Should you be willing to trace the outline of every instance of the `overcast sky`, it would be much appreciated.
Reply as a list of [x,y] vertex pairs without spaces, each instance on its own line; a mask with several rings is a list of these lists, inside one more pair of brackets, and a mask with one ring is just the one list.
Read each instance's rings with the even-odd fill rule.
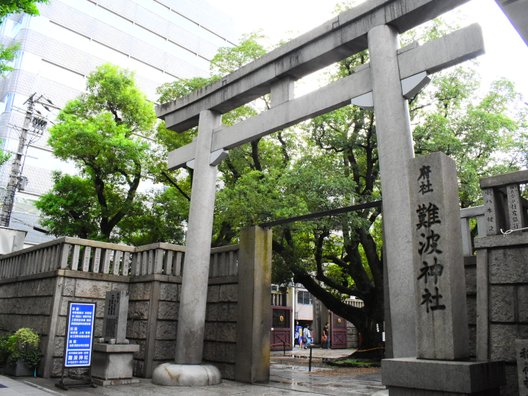
[[[497,5],[494,0],[473,0],[449,13],[448,17],[454,17],[464,25],[477,22],[482,26],[487,53],[479,58],[480,70],[484,83],[488,83],[493,80],[503,76],[515,82],[518,91],[528,100],[528,74],[526,70],[528,63],[528,49]],[[335,5],[341,1],[333,0],[269,0],[263,1],[241,0],[208,0],[226,11],[232,16],[240,32],[247,33],[260,31],[269,38],[270,43],[276,43],[283,39],[293,38],[320,25],[334,16]]]

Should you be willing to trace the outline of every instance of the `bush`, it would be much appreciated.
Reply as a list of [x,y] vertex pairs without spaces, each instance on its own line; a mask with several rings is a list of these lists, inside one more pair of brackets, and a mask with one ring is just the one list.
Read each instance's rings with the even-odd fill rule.
[[5,365],[9,356],[10,352],[8,350],[8,343],[9,335],[5,335],[5,336],[0,337],[0,365]]
[[13,367],[18,361],[22,361],[28,368],[36,368],[40,363],[42,356],[39,348],[40,338],[36,332],[29,328],[21,328],[11,335],[5,336],[0,339],[0,363],[7,364]]

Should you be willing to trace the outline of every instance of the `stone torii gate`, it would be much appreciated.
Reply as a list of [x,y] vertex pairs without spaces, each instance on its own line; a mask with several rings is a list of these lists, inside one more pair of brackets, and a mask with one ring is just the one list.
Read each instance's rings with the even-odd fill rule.
[[[187,163],[194,168],[194,174],[178,325],[175,364],[160,365],[154,372],[153,382],[167,385],[196,384],[212,384],[220,381],[218,370],[211,366],[201,366],[209,263],[217,169],[217,165],[227,154],[227,150],[305,120],[349,104],[374,107],[377,129],[383,204],[388,287],[389,323],[393,357],[416,356],[415,334],[414,289],[411,213],[407,161],[414,157],[407,102],[427,81],[427,75],[480,55],[484,51],[480,27],[473,25],[423,45],[398,48],[397,35],[435,17],[469,0],[370,0],[357,7],[342,13],[324,24],[278,48],[212,84],[176,101],[158,106],[157,113],[171,130],[181,132],[198,125],[198,136],[192,143],[171,152],[168,159],[169,168],[174,169]],[[296,99],[293,90],[294,81],[328,65],[368,48],[371,64],[362,66],[353,74]],[[271,109],[230,127],[221,125],[221,114],[271,92]]]

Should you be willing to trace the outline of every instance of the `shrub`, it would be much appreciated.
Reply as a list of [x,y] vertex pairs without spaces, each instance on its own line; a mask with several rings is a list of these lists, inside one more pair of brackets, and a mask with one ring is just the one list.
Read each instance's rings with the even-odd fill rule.
[[40,338],[36,332],[29,328],[21,328],[11,335],[0,338],[0,361],[12,366],[16,365],[17,361],[21,361],[30,368],[35,368],[39,365],[42,355],[39,348]]

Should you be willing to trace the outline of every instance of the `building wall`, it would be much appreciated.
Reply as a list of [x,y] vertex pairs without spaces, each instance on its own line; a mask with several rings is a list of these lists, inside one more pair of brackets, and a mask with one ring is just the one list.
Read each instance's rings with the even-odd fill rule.
[[[26,101],[31,94],[43,95],[60,108],[67,102],[81,93],[85,85],[85,77],[100,64],[109,62],[134,71],[138,86],[152,102],[158,98],[154,90],[163,83],[185,78],[208,75],[210,60],[219,47],[232,46],[238,39],[239,33],[234,30],[235,25],[229,16],[203,0],[55,0],[46,5],[39,5],[41,16],[13,15],[0,26],[0,39],[3,44],[21,43],[21,50],[13,65],[15,69],[0,80],[0,136],[5,150],[15,152],[18,144],[18,128],[23,124]],[[41,137],[34,136],[28,150],[22,174],[28,178],[27,190],[16,194],[11,227],[28,230],[27,242],[33,244],[51,240],[47,236],[32,229],[38,218],[38,212],[33,205],[34,200],[52,187],[51,173],[54,169],[74,173],[73,165],[55,160],[47,146],[48,135],[46,131]],[[0,203],[3,199],[11,166],[9,161],[0,168]],[[47,111],[38,105],[38,110],[53,120],[58,110]]]

